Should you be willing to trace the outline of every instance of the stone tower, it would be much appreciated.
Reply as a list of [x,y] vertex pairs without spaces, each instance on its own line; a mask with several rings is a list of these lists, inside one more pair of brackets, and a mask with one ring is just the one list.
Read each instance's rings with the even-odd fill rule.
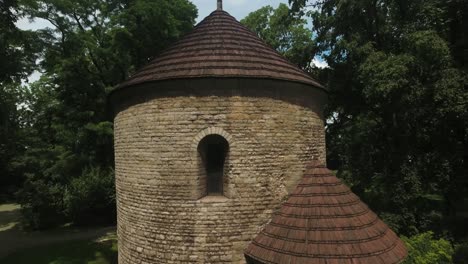
[[305,73],[290,63],[227,13],[219,8],[197,25],[194,30],[114,90],[110,97],[115,113],[115,147],[119,253],[119,263],[245,263],[243,252],[251,240],[259,233],[289,192],[294,189],[302,177],[308,161],[315,159],[325,163],[324,121],[322,111],[326,98],[326,90]]

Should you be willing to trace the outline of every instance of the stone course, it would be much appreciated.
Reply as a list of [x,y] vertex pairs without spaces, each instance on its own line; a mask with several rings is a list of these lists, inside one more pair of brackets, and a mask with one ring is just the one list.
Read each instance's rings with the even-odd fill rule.
[[[180,80],[164,81],[133,87],[113,95],[115,115],[115,148],[119,251],[119,264],[156,263],[245,263],[243,252],[247,245],[270,219],[273,212],[301,179],[307,162],[313,159],[325,162],[325,140],[322,110],[326,95],[324,91],[302,84],[280,80],[203,78],[188,81]],[[201,139],[210,134],[221,135],[229,142],[229,150],[224,171],[224,196],[206,196],[204,170],[197,148]]]

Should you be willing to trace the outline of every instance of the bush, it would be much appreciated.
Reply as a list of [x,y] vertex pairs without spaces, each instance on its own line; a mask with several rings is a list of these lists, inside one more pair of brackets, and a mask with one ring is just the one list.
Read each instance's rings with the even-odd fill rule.
[[427,232],[420,234],[416,235],[409,238],[403,236],[402,238],[405,243],[408,250],[408,255],[407,259],[402,263],[406,264],[447,264],[452,263],[452,256],[454,252],[453,248],[448,240],[442,239],[437,240],[433,238],[433,232]]
[[68,173],[64,172],[60,174],[53,170],[52,172],[39,170],[37,174],[31,174],[27,179],[22,189],[17,193],[17,197],[22,207],[22,221],[24,226],[29,229],[44,229],[56,227],[71,222],[76,225],[91,225],[114,224],[116,220],[115,191],[114,182],[114,173],[112,168],[104,169],[100,167],[88,168],[82,171],[81,175],[73,177]]
[[74,224],[79,225],[114,224],[116,221],[116,212],[115,197],[114,172],[112,169],[94,168],[89,168],[84,170],[81,177],[72,179],[65,193],[65,209],[66,214]]
[[453,256],[453,263],[456,264],[468,264],[468,242],[462,243],[464,244],[459,245],[455,248],[455,252]]
[[63,213],[63,187],[57,184],[53,185],[46,184],[43,180],[39,180],[27,179],[23,187],[18,193],[18,197],[21,203],[22,221],[23,226],[28,229],[45,229],[59,226],[65,222],[65,216]]

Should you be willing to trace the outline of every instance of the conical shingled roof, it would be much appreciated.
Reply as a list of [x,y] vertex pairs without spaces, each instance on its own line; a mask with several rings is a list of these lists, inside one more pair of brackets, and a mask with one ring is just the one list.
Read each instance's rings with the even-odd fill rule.
[[216,10],[196,26],[193,31],[184,37],[174,45],[141,69],[117,88],[159,80],[210,77],[236,77],[280,79],[303,83],[324,89],[321,85],[296,66],[290,63],[253,33],[225,11]]
[[272,220],[252,242],[245,251],[246,256],[256,263],[298,264],[303,263],[313,264],[317,263],[324,264],[380,264],[401,263],[408,254],[403,243],[391,229],[374,213],[346,186],[325,167],[313,162],[307,166],[304,177],[290,197],[274,215]]

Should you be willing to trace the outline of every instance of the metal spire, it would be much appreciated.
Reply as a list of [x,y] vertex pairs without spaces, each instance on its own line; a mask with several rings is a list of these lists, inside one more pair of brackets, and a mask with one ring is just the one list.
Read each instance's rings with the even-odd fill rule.
[[217,10],[223,10],[223,5],[222,0],[217,0]]

